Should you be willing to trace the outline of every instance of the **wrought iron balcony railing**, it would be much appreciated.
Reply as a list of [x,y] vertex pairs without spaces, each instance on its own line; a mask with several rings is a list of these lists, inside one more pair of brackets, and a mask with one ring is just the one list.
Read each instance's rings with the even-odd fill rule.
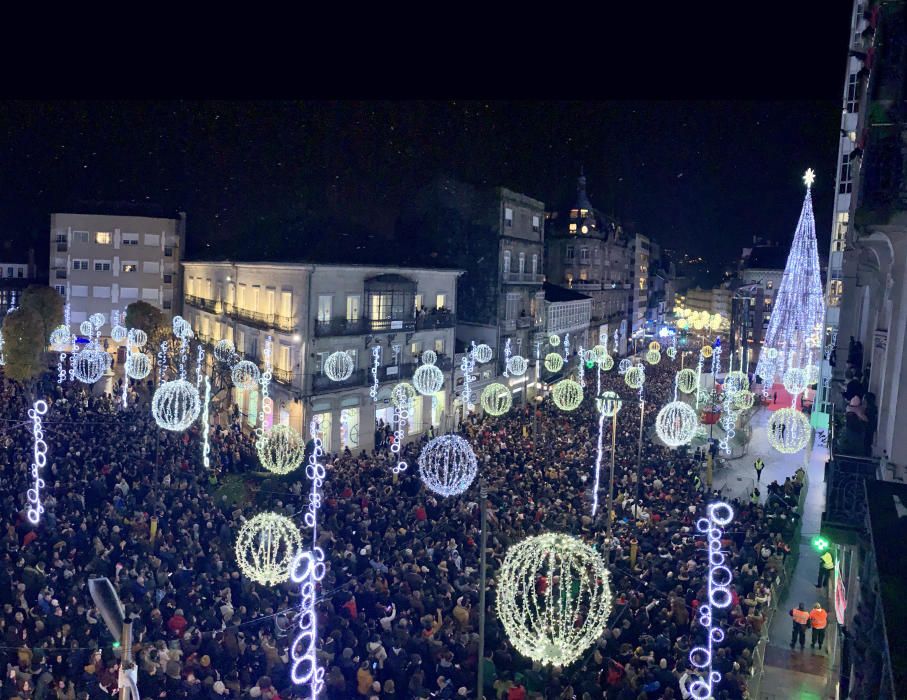
[[366,382],[366,369],[360,369],[354,371],[348,379],[341,381],[334,381],[325,375],[314,375],[312,378],[312,393],[324,393],[341,389],[364,386]]

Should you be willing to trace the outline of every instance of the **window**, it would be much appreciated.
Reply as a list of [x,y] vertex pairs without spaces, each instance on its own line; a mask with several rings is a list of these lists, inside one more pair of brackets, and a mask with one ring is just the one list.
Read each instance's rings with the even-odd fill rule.
[[71,297],[88,297],[88,287],[84,285],[71,285]]
[[109,299],[111,294],[111,288],[108,286],[92,286],[92,294],[93,298]]
[[166,310],[172,309],[171,308],[172,304],[172,300],[168,298],[162,301],[162,308]]
[[521,275],[525,272],[525,253],[520,251],[518,258],[518,270]]
[[424,295],[421,293],[415,295],[414,302],[414,308],[416,314],[424,307]]
[[585,247],[580,249],[580,263],[588,264],[590,262],[590,258],[589,249]]
[[164,249],[164,253],[165,257],[172,257],[173,255],[173,248],[171,247],[165,247]]
[[120,299],[138,299],[138,288],[120,287]]
[[845,249],[847,226],[849,221],[849,212],[839,212],[837,215],[836,225],[832,242],[832,252],[843,252]]
[[96,244],[107,245],[111,243],[111,232],[96,232],[94,239]]
[[829,284],[829,292],[828,305],[832,307],[836,307],[840,305],[841,297],[843,293],[843,284],[842,280],[836,280],[832,279]]
[[143,262],[142,267],[142,272],[150,274],[160,274],[160,263],[157,261],[150,261],[148,262]]
[[88,270],[88,259],[73,259],[73,270]]
[[73,243],[89,243],[89,231],[72,231],[72,239]]
[[285,371],[289,371],[292,369],[291,358],[291,351],[288,345],[281,344],[276,359],[276,363],[277,367]]
[[355,321],[359,319],[361,310],[360,305],[361,299],[360,295],[348,295],[346,299],[346,319],[349,321]]
[[7,277],[11,279],[14,275],[14,268],[10,266],[11,267],[7,267]]
[[137,272],[137,263],[132,262],[128,263],[122,263],[122,272],[126,273]]
[[511,208],[505,207],[505,227],[512,228],[513,224],[513,211]]
[[436,308],[441,309],[446,308],[446,294],[436,294]]
[[849,154],[842,154],[838,193],[843,194],[850,193],[852,190],[852,171],[853,173],[852,163]]
[[768,280],[766,285],[769,290],[773,289],[773,280]]
[[65,285],[54,285],[54,288],[60,295],[65,297],[66,293],[66,289]]
[[570,223],[569,226],[569,232],[574,235],[577,231],[577,224],[575,223]]
[[236,306],[242,309],[246,308],[246,285],[240,284],[237,289]]
[[858,73],[851,73],[848,78],[845,109],[849,113],[853,113],[857,111],[859,99],[859,80]]
[[24,269],[20,267],[17,271],[17,277],[19,278],[23,278],[24,276]]
[[173,275],[171,274],[164,274],[163,276],[163,280],[164,284],[172,284],[172,279]]
[[292,291],[281,291],[281,298],[280,315],[286,318],[290,318],[292,315]]
[[532,215],[532,228],[533,232],[540,232],[540,217],[537,215]]
[[505,250],[503,254],[503,272],[505,276],[510,274],[511,267],[511,253],[509,250]]
[[411,344],[411,354],[418,359],[421,355],[423,350],[423,341],[416,341]]
[[519,314],[518,313],[520,298],[519,293],[508,293],[506,298],[505,313],[505,320],[516,320]]
[[586,270],[581,270],[580,272],[579,279],[582,281],[586,281],[588,278],[588,274]]
[[533,253],[532,258],[532,264],[531,271],[533,275],[536,275],[538,271],[538,255]]
[[94,260],[94,271],[111,271],[111,262],[108,260]]
[[151,300],[155,301],[159,299],[160,295],[158,289],[154,288],[142,288],[142,300]]
[[567,246],[565,253],[565,260],[573,260],[575,257],[575,250],[574,246]]
[[134,246],[138,245],[139,241],[139,234],[135,233],[123,233],[121,239],[121,244],[124,246]]
[[159,234],[144,234],[143,242],[145,246],[150,246],[159,247],[160,243],[160,238]]
[[439,338],[434,340],[434,350],[436,354],[440,355],[444,353],[444,348],[445,346],[443,338]]
[[318,313],[317,320],[322,323],[329,322],[332,316],[332,295],[318,295]]

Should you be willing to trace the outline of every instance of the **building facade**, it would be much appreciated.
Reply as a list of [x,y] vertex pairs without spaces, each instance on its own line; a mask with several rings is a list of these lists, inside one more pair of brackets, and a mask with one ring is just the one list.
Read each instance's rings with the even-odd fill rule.
[[[182,303],[180,258],[185,246],[185,213],[173,218],[101,214],[56,213],[51,215],[49,283],[70,302],[72,331],[77,333],[79,324],[95,313],[103,313],[108,320],[113,310],[124,310],[133,302],[142,300],[162,310],[167,318],[180,312]],[[102,336],[111,329],[108,324],[102,331]]]
[[[410,380],[425,350],[433,350],[445,378],[443,389],[433,396],[416,397],[407,435],[421,435],[431,427],[441,429],[450,409],[458,278],[460,271],[444,269],[290,263],[185,262],[185,315],[201,339],[212,343],[222,338],[232,340],[239,354],[263,367],[265,339],[270,335],[272,346],[274,419],[308,435],[312,419],[328,452],[371,450],[374,446],[376,422],[394,423],[391,389],[398,383]],[[325,373],[326,358],[339,351],[349,354],[354,368],[347,380],[333,381]],[[259,393],[234,390],[234,401],[253,424],[258,411]],[[373,351],[380,348],[376,398],[371,397]]]
[[0,262],[0,319],[10,310],[18,306],[21,295],[26,287],[38,283],[37,272],[34,260],[34,249],[29,249],[27,253],[28,262]]

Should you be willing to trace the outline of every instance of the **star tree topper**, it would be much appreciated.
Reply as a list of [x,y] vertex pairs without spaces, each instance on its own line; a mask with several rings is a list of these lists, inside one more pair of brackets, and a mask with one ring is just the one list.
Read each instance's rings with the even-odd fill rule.
[[815,179],[815,172],[810,167],[805,173],[803,180],[807,187],[807,188],[811,188],[812,185]]

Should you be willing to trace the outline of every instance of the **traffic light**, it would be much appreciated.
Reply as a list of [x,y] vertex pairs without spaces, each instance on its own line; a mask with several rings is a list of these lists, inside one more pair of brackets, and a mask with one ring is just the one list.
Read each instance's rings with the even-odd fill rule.
[[821,554],[826,551],[830,548],[830,543],[828,539],[820,535],[817,535],[812,538],[811,543],[812,547],[816,550],[817,553]]
[[114,641],[112,645],[112,646],[113,649],[117,649],[121,647],[121,645],[119,641]]

